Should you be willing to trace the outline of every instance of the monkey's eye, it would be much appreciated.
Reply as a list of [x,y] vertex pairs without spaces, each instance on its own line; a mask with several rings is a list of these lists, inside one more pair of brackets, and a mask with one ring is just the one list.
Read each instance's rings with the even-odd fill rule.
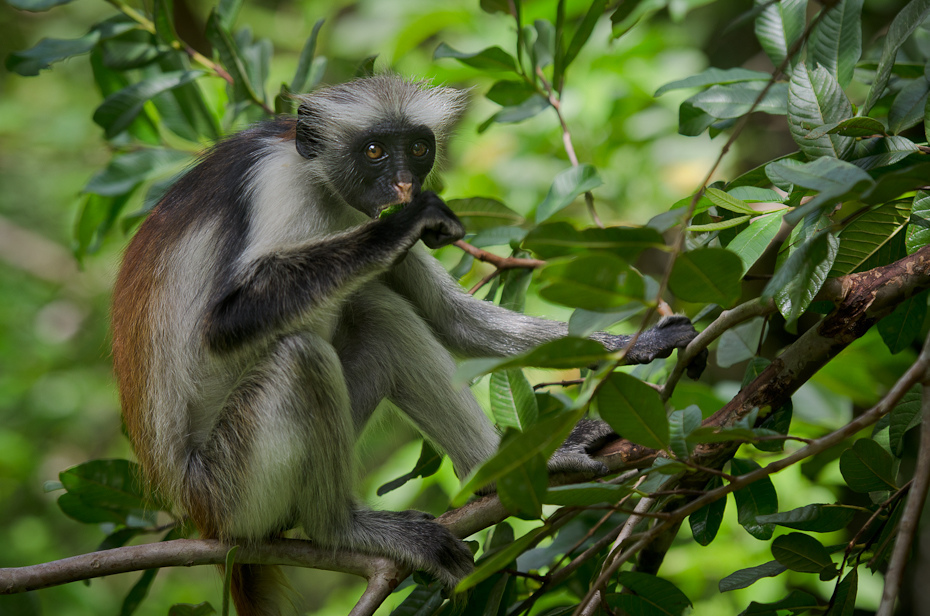
[[411,154],[416,157],[422,157],[426,155],[429,149],[427,143],[423,141],[416,141],[411,147]]
[[385,154],[384,148],[376,143],[369,143],[365,149],[365,153],[368,158],[372,160],[376,160],[382,158]]

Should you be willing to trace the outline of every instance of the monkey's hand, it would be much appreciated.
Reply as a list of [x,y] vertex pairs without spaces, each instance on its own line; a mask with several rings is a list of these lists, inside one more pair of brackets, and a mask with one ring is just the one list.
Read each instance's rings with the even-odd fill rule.
[[413,227],[419,229],[419,237],[428,248],[435,249],[450,244],[465,236],[465,229],[463,224],[441,198],[431,191],[424,191],[415,196],[411,204],[406,207],[403,213],[417,216]]
[[592,458],[591,454],[596,452],[616,436],[612,428],[606,423],[600,420],[584,419],[579,421],[565,441],[552,456],[548,463],[549,472],[578,472],[594,476],[602,476],[608,472],[608,468],[604,463]]
[[[669,357],[673,349],[683,349],[697,336],[697,332],[688,318],[682,315],[674,315],[665,317],[654,327],[642,333],[627,354],[625,363],[632,364],[644,364],[649,363],[655,359]],[[705,348],[690,363],[687,368],[687,373],[690,378],[695,379],[699,378],[706,366],[708,353]],[[629,340],[629,336],[608,336],[603,342],[608,349],[613,351],[624,348]]]

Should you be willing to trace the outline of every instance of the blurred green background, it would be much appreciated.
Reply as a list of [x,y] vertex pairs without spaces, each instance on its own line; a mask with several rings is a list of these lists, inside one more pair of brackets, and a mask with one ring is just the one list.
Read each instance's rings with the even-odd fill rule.
[[[42,486],[64,469],[92,458],[133,456],[121,431],[118,404],[109,358],[108,301],[125,236],[110,237],[100,251],[79,264],[71,257],[71,230],[81,187],[110,157],[91,115],[100,101],[86,60],[76,57],[32,79],[0,70],[0,568],[38,563],[95,550],[105,533],[65,517]],[[580,160],[596,165],[606,183],[595,192],[604,223],[641,224],[695,190],[723,141],[677,135],[678,105],[688,92],[673,92],[655,100],[652,95],[660,85],[710,66],[770,69],[746,25],[724,30],[751,3],[734,1],[674,0],[666,10],[617,41],[609,41],[610,24],[604,19],[570,72],[562,107]],[[475,128],[497,108],[482,97],[492,83],[489,77],[451,60],[432,60],[432,52],[441,40],[464,52],[513,44],[512,21],[481,11],[476,0],[248,1],[237,23],[274,42],[273,84],[292,76],[300,49],[317,19],[326,18],[317,50],[331,59],[324,82],[346,80],[364,58],[377,54],[376,68],[473,89],[474,103],[455,140],[443,197],[492,196],[525,214],[543,199],[553,176],[568,166],[556,117],[549,111],[519,125],[496,125],[480,135]],[[784,582],[719,596],[716,581],[736,569],[768,561],[767,544],[753,541],[729,517],[723,531],[734,535],[707,547],[672,551],[664,569],[695,602],[695,613],[737,613],[752,598],[762,602]],[[389,508],[417,507],[440,513],[458,482],[447,465],[438,476],[408,485],[382,499],[374,495],[377,486],[411,468],[420,449],[410,430],[397,421],[389,428],[379,422],[359,446],[365,469],[364,494],[371,506]],[[0,55],[32,46],[42,37],[75,38],[113,10],[104,1],[80,0],[45,13],[26,13],[0,3]],[[0,599],[0,615],[26,613],[30,604],[57,616],[119,613],[122,598],[140,574],[130,574]],[[212,567],[163,571],[137,614],[164,614],[173,602],[220,604],[220,581]],[[305,610],[346,614],[362,589],[362,580],[319,571],[296,571],[291,574]],[[784,129],[784,119],[760,115],[719,172],[724,178],[794,148]],[[191,1],[175,4],[188,11],[186,40],[195,45],[210,4]],[[902,3],[867,1],[863,23],[884,24]],[[554,1],[526,2],[526,24],[536,16],[554,17]],[[565,310],[530,297],[527,312],[567,319]],[[559,216],[589,225],[581,200]],[[784,502],[792,499],[791,475],[775,478]],[[584,12],[586,2],[567,2],[569,16]],[[455,249],[445,249],[440,256],[450,266],[459,259]],[[827,406],[845,412],[852,403],[834,397]],[[862,579],[860,594],[875,593],[874,582]],[[817,501],[809,492],[798,503]],[[832,501],[825,489],[820,502]]]

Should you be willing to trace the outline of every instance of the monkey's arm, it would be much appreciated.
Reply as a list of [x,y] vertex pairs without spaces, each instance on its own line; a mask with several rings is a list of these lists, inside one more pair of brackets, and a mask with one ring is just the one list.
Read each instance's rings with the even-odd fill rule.
[[446,242],[461,236],[461,226],[443,204],[425,198],[416,200],[399,214],[370,222],[345,232],[305,244],[259,256],[241,267],[239,272],[222,285],[208,308],[205,327],[207,344],[215,351],[228,351],[272,332],[280,332],[316,311],[327,316],[365,282],[388,269],[417,241]]
[[[395,289],[412,301],[447,347],[462,356],[506,356],[522,352],[538,344],[568,335],[568,327],[565,323],[523,315],[475,298],[463,292],[437,261],[420,250],[411,250],[406,258],[391,270],[390,279]],[[626,356],[626,363],[648,363],[659,357],[668,357],[674,349],[686,346],[697,333],[686,316],[664,317],[655,327],[642,333],[636,340]],[[632,337],[599,332],[591,336],[611,351],[626,348]],[[689,371],[689,375],[696,378],[704,367],[697,362]]]

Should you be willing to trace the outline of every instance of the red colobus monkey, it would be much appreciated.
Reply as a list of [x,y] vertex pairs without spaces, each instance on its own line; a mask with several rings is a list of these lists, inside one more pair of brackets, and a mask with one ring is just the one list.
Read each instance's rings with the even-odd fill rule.
[[[567,334],[566,324],[518,314],[466,295],[418,242],[435,249],[464,236],[462,223],[436,194],[420,189],[442,156],[448,134],[463,112],[464,93],[381,75],[301,96],[297,117],[265,121],[220,142],[177,182],[146,220],[127,249],[116,286],[113,309],[113,348],[125,423],[147,480],[193,520],[202,535],[232,543],[262,540],[299,525],[320,546],[384,555],[428,572],[451,587],[472,569],[472,556],[463,543],[422,513],[369,511],[352,494],[354,440],[380,401],[388,398],[449,455],[462,475],[495,452],[499,437],[469,390],[453,388],[454,356],[504,356]],[[240,616],[278,613],[268,567],[237,566],[234,596]],[[685,317],[668,317],[638,338],[627,359],[645,363],[686,345],[696,333]],[[553,458],[552,469],[603,472],[603,465],[584,454],[584,444],[604,437],[603,424],[585,421]],[[630,339],[603,333],[593,336],[611,350],[623,347]],[[380,211],[398,202],[408,204],[396,214],[379,218]]]

